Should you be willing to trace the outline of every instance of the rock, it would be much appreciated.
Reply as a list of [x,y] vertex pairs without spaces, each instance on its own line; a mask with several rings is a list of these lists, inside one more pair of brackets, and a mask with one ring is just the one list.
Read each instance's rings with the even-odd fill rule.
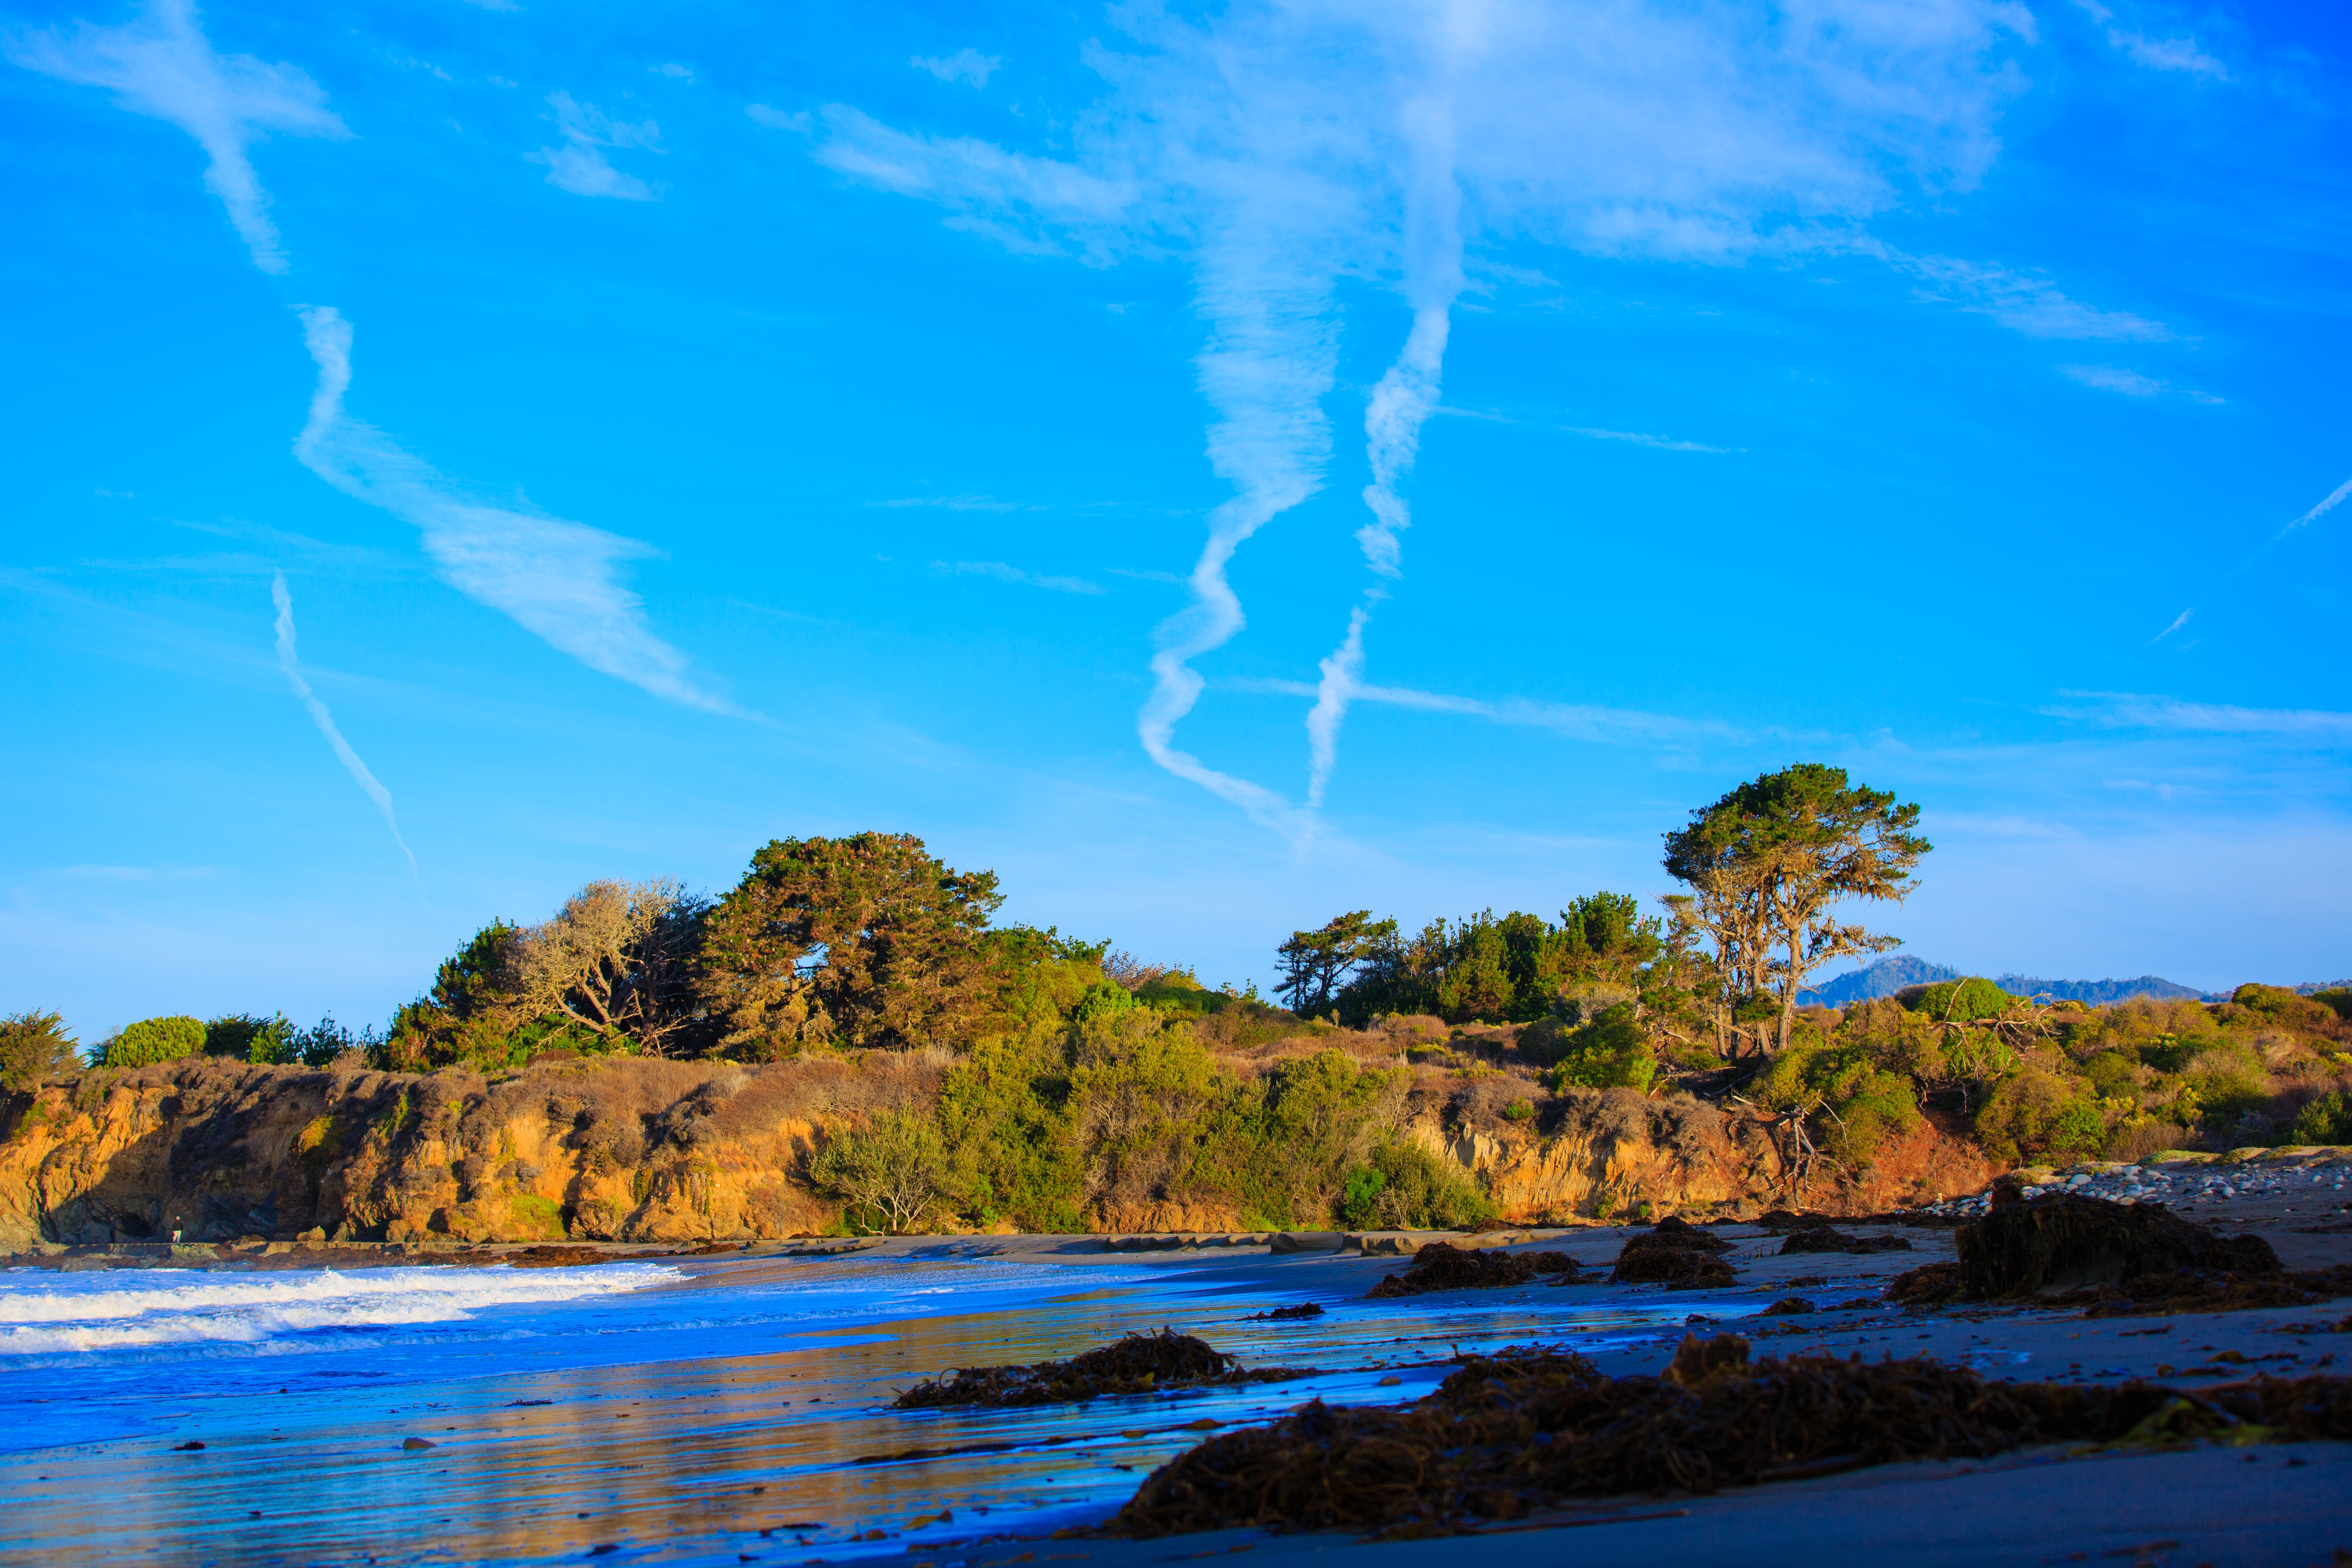
[[433,1441],[414,1436],[405,1439],[402,1446],[403,1451],[415,1451],[436,1448],[438,1445]]
[[1272,1252],[1278,1254],[1297,1254],[1339,1251],[1344,1244],[1342,1233],[1328,1231],[1284,1232],[1274,1235],[1269,1243]]

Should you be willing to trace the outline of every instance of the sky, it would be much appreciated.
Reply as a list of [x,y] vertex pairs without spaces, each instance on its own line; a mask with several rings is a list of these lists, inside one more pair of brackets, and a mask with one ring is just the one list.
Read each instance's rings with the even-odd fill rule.
[[1234,983],[1269,981],[1283,936],[1358,907],[1405,921],[1668,890],[1660,837],[1744,778],[1812,760],[1919,805],[1934,849],[1909,901],[1864,912],[1917,956],[1981,973],[2295,983],[2352,974],[2352,23],[2332,6],[1990,0],[1453,0],[1015,6],[353,1],[320,7],[16,0],[0,26],[7,375],[2,379],[0,1009],[57,1008],[86,1040],[152,1014],[259,1012],[378,1025],[482,923],[541,919],[590,879],[672,877],[721,893],[770,838],[887,829],[1003,878],[1003,914]]

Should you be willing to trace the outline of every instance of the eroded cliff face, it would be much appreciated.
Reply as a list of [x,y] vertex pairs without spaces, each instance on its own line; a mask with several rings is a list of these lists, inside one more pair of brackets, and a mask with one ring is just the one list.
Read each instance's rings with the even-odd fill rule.
[[[635,1059],[552,1064],[494,1082],[451,1072],[425,1076],[262,1067],[194,1059],[47,1086],[0,1106],[0,1247],[52,1242],[321,1237],[347,1241],[577,1239],[674,1241],[782,1237],[833,1228],[841,1208],[812,1189],[807,1162],[831,1132],[886,1110],[933,1104],[944,1061],[897,1056],[861,1062],[820,1058],[755,1068]],[[1887,1148],[1860,1181],[1818,1178],[1797,1189],[1768,1131],[1686,1098],[1657,1100],[1615,1089],[1549,1107],[1541,1123],[1466,1114],[1462,1103],[1417,1094],[1403,1107],[1403,1134],[1472,1173],[1512,1224],[1622,1221],[1643,1213],[1742,1213],[1782,1204],[1862,1214],[1980,1189],[1995,1172],[1969,1143],[1929,1122]],[[1227,1231],[1244,1228],[1244,1215],[1215,1194],[1168,1194],[1094,1215],[1105,1231]]]
[[216,1240],[296,1237],[315,1229],[340,1240],[585,1238],[658,1241],[784,1236],[827,1227],[838,1215],[796,1178],[817,1138],[816,1122],[789,1103],[735,1106],[747,1075],[656,1062],[542,1070],[496,1084],[450,1073],[426,1077],[180,1062],[47,1087],[12,1105],[0,1148],[0,1244],[156,1239]]
[[1780,1205],[1848,1215],[1880,1213],[1956,1194],[1979,1192],[2002,1167],[1988,1162],[1974,1143],[1926,1118],[1909,1134],[1889,1142],[1857,1180],[1826,1166],[1793,1166],[1770,1131],[1757,1122],[1724,1118],[1696,1103],[1648,1102],[1630,1096],[1602,1100],[1585,1115],[1562,1118],[1556,1128],[1473,1130],[1424,1114],[1408,1124],[1407,1136],[1472,1173],[1509,1221],[1517,1225],[1622,1221],[1646,1215],[1747,1215]]

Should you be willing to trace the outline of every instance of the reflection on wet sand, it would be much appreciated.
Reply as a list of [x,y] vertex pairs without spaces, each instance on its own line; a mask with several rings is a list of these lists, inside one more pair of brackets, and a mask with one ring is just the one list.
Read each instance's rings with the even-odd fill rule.
[[[721,1354],[624,1366],[503,1371],[495,1338],[430,1379],[384,1386],[249,1394],[161,1435],[0,1455],[0,1485],[14,1500],[0,1540],[37,1560],[80,1563],[522,1563],[585,1558],[670,1563],[842,1560],[1017,1529],[1027,1534],[1108,1513],[1149,1470],[1197,1441],[1206,1426],[1266,1419],[1316,1395],[1354,1404],[1409,1397],[1433,1383],[1454,1348],[1678,1323],[1689,1303],[1662,1298],[1565,1300],[1560,1291],[1512,1292],[1438,1310],[1361,1301],[1360,1271],[1304,1261],[1278,1267],[1285,1289],[1269,1290],[1268,1268],[1169,1269],[1153,1279],[1090,1289],[1089,1270],[1071,1268],[1063,1289],[1018,1309],[846,1326],[831,1334],[746,1328]],[[1031,1409],[889,1413],[895,1392],[952,1366],[1060,1358],[1161,1323],[1202,1334],[1244,1361],[1333,1369],[1309,1381]],[[646,1310],[681,1316],[707,1311],[758,1281],[720,1271],[638,1298]],[[1334,1291],[1327,1316],[1289,1324],[1244,1321],[1320,1284]],[[803,1265],[871,1276],[881,1298],[906,1264]],[[206,1444],[200,1452],[176,1449],[183,1430]]]

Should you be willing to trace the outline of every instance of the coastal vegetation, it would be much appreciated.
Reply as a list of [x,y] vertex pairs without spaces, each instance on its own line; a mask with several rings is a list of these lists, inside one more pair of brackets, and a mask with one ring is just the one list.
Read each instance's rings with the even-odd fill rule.
[[[310,1110],[301,1159],[319,1163],[443,1141],[459,1208],[497,1184],[464,1173],[506,1172],[505,1221],[549,1236],[622,1223],[499,1146],[488,1107],[540,1103],[566,1118],[565,1158],[613,1178],[640,1207],[693,1190],[756,1103],[797,1128],[774,1182],[823,1200],[838,1228],[1069,1230],[1215,1221],[1244,1226],[1457,1227],[1530,1209],[1494,1175],[1509,1151],[1585,1150],[1597,1171],[1630,1139],[1729,1194],[1924,1193],[1936,1147],[2002,1165],[2245,1144],[2352,1142],[2352,994],[2242,985],[2226,1003],[2139,999],[2098,1007],[2014,994],[1980,977],[1927,985],[1836,1010],[1798,1000],[1824,965],[1895,945],[1852,919],[1855,907],[1900,901],[1928,851],[1915,806],[1805,763],[1740,784],[1665,836],[1664,865],[1685,888],[1654,915],[1618,891],[1573,896],[1551,918],[1519,910],[1431,919],[1413,932],[1371,910],[1349,910],[1281,942],[1274,1000],[1046,928],[992,923],[1003,900],[994,873],[951,868],[910,835],[775,840],[716,899],[667,881],[591,881],[541,922],[485,924],[379,1032],[256,1014],[146,1018],[92,1046],[85,1066],[55,1014],[0,1018],[0,1084],[18,1099],[78,1074],[83,1100],[122,1074],[211,1063],[321,1070],[365,1111]],[[1597,1215],[1658,1201],[1594,1175],[1574,1201]]]

